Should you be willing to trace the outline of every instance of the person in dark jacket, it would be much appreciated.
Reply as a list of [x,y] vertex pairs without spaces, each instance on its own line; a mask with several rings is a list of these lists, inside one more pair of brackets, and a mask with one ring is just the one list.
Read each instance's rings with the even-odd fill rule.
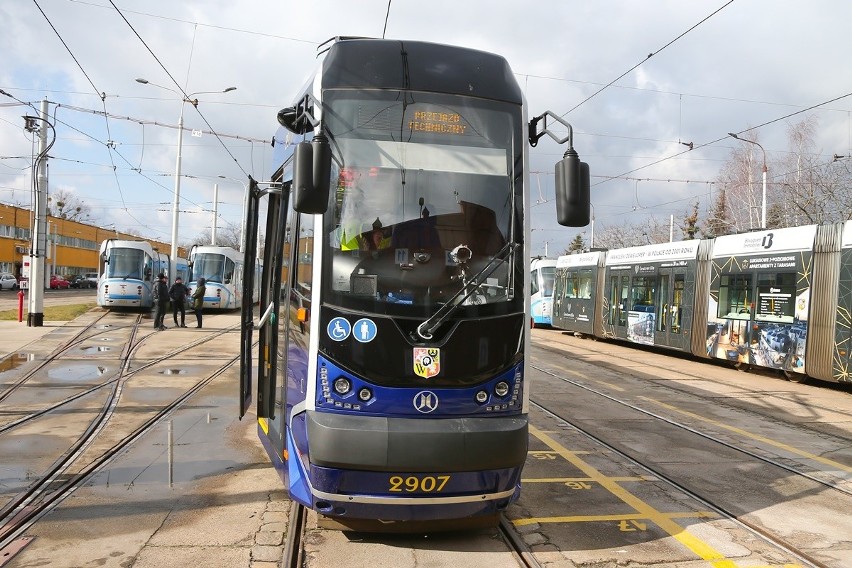
[[152,290],[153,302],[155,310],[154,319],[154,327],[158,330],[163,330],[167,329],[164,325],[164,317],[167,311],[169,296],[169,289],[167,284],[165,275],[160,272]]
[[206,280],[203,278],[198,278],[196,287],[192,294],[192,304],[197,320],[197,328],[202,328],[202,317],[204,297],[206,290],[205,284]]
[[[186,299],[189,295],[189,290],[183,283],[181,277],[176,277],[174,282],[169,290],[169,297],[172,303],[173,318],[176,327],[186,328],[185,321],[185,305]],[[180,312],[180,323],[178,323],[178,312]]]

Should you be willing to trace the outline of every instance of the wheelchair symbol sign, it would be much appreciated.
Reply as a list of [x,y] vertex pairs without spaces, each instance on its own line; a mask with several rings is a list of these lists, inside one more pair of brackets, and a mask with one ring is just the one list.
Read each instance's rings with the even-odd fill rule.
[[329,323],[327,327],[327,333],[330,338],[335,341],[342,341],[350,335],[351,331],[351,325],[345,318],[339,317],[334,317]]

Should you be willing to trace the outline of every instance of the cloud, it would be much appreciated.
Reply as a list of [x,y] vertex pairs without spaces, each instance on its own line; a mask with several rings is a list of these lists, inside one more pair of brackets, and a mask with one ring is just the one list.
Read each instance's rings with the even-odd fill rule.
[[[652,211],[661,215],[680,214],[697,197],[706,207],[707,186],[734,144],[729,140],[702,145],[848,92],[848,51],[837,38],[846,37],[852,3],[759,0],[732,3],[669,45],[665,46],[725,4],[722,0],[637,2],[629,1],[503,3],[438,0],[426,4],[397,0],[391,5],[386,36],[460,45],[500,53],[509,61],[528,100],[531,117],[548,109],[565,116],[575,127],[575,147],[592,168],[597,227],[621,223]],[[222,220],[240,223],[243,185],[217,176],[246,180],[246,173],[265,179],[272,169],[269,141],[276,128],[275,113],[289,102],[316,64],[316,45],[336,35],[382,36],[387,1],[283,3],[254,0],[116,2],[133,28],[107,2],[44,0],[39,4],[79,62],[79,67],[33,3],[0,2],[1,88],[21,100],[36,103],[44,97],[57,104],[57,141],[51,152],[51,185],[73,188],[103,221],[169,239],[181,97],[174,92],[134,82],[138,76],[177,91],[180,84],[188,93],[238,87],[231,93],[198,95],[198,110],[186,103],[183,109],[186,128],[240,136],[243,140],[184,134],[182,151],[181,209],[196,211],[181,217],[180,238],[187,241],[209,226],[213,184],[219,182]],[[32,143],[22,132],[23,107],[3,107],[0,117],[0,186],[25,196],[30,183],[20,170],[28,161],[4,157],[31,155]],[[815,111],[820,121],[816,141],[827,157],[850,150],[850,98]],[[577,232],[556,226],[552,202],[534,206],[533,254],[563,250]],[[553,195],[553,166],[565,149],[545,140],[530,152],[532,201]],[[760,129],[761,140],[771,155],[787,150],[784,120]],[[599,94],[593,93],[641,61],[642,65]],[[104,117],[74,108],[113,114],[146,122]],[[621,174],[646,181],[608,179]],[[693,142],[697,149],[691,152],[679,142]]]

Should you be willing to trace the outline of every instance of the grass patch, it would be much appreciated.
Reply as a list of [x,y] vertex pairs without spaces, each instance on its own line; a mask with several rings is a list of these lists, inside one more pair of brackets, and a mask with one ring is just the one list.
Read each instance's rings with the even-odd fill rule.
[[[84,303],[82,304],[74,304],[45,307],[43,313],[44,321],[70,321],[85,313],[97,305],[94,303]],[[18,317],[18,309],[0,311],[0,321],[17,321]],[[23,316],[23,321],[27,321],[27,313],[25,309]]]

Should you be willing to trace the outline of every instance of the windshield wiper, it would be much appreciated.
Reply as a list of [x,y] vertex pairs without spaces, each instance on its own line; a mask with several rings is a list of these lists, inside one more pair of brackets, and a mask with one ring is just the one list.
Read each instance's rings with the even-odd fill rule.
[[[496,255],[492,257],[486,266],[481,270],[468,282],[463,282],[462,288],[455,294],[433,315],[417,327],[416,332],[423,340],[430,340],[434,331],[441,325],[471,296],[475,293],[482,284],[496,269],[499,261],[503,261],[504,257],[519,247],[518,243],[509,241]],[[455,300],[464,295],[459,301]]]

